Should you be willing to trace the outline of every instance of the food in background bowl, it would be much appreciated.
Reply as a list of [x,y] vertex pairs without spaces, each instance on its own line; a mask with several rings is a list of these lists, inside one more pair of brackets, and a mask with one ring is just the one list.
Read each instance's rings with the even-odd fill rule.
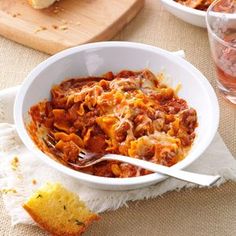
[[[187,7],[186,2],[190,3],[191,1],[183,1],[178,0],[178,2],[174,0],[161,0],[161,1],[163,5],[166,9],[168,11],[172,14],[186,22],[191,24],[194,25],[206,28],[206,24],[205,20],[206,12],[202,10],[199,10],[188,6]],[[185,4],[181,4],[181,3],[185,3]],[[197,0],[196,1],[193,2],[197,2]]]
[[173,0],[185,6],[195,9],[199,10],[206,11],[207,9],[214,0]]
[[[138,71],[122,71],[117,74],[109,72],[100,77],[79,78],[66,80],[51,89],[51,99],[39,103],[31,107],[30,112],[32,120],[28,127],[29,132],[34,141],[44,152],[53,154],[58,160],[67,165],[78,164],[78,154],[84,150],[101,154],[114,153],[133,157],[164,165],[171,166],[184,159],[194,140],[197,123],[197,114],[195,110],[189,107],[186,101],[178,97],[175,90],[163,83],[163,73],[156,76],[148,69]],[[152,172],[127,164],[114,161],[106,161],[84,169],[84,172],[98,176],[113,177],[131,177],[145,175]],[[50,138],[51,145],[45,145],[43,140]],[[42,133],[45,137],[41,140]]]

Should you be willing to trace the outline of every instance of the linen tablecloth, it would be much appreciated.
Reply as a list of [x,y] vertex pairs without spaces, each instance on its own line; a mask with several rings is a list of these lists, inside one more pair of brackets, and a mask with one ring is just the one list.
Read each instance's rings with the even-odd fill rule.
[[[186,190],[178,193],[175,192],[166,194],[161,198],[157,198],[152,200],[130,203],[128,208],[124,207],[114,212],[110,212],[102,214],[103,220],[91,227],[85,235],[115,235],[119,236],[138,235],[166,235],[164,236],[173,235],[236,235],[236,183],[227,183],[219,188]],[[206,30],[192,26],[179,20],[164,10],[158,0],[147,0],[145,7],[133,21],[115,37],[115,40],[123,40],[141,42],[157,46],[172,51],[184,49],[186,53],[186,58],[200,70],[209,80],[214,88],[216,88],[215,73],[213,63],[211,58]],[[25,47],[0,37],[0,89],[9,87],[20,84],[24,79],[29,71],[49,56]],[[220,126],[219,131],[226,144],[234,156],[236,156],[236,107],[228,103],[217,93],[219,98],[221,113]],[[0,200],[0,235],[26,235],[48,235],[37,227],[29,226],[18,226],[13,229],[10,225],[10,219],[8,218]]]

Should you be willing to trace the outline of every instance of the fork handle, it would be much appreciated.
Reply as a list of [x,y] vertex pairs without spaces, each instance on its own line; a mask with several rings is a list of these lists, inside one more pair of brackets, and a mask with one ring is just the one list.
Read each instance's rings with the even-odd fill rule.
[[210,175],[200,174],[189,172],[183,170],[179,170],[174,168],[168,167],[161,165],[142,160],[125,156],[114,154],[107,154],[101,158],[104,160],[117,160],[123,162],[128,163],[132,165],[137,166],[150,171],[158,173],[176,178],[182,180],[196,184],[204,186],[210,186],[217,182],[220,178],[219,174],[214,176]]

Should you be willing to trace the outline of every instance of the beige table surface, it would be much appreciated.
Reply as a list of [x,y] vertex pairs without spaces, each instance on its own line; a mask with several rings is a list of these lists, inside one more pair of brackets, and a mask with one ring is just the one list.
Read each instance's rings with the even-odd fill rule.
[[[236,183],[226,183],[218,188],[208,189],[196,189],[170,193],[158,198],[130,203],[128,208],[124,207],[114,212],[110,212],[102,214],[102,220],[91,227],[85,235],[115,235],[119,236],[132,235],[161,235],[215,235],[219,236],[228,235],[236,235]],[[184,49],[188,60],[204,73],[209,80],[214,88],[216,88],[214,67],[211,60],[206,30],[192,26],[181,21],[171,15],[162,8],[158,0],[147,0],[145,7],[135,19],[123,30],[114,39],[141,42],[172,50]],[[1,89],[20,84],[31,69],[49,56],[25,47],[0,37],[0,87]],[[236,106],[229,105],[218,93],[221,111],[221,117],[219,131],[228,147],[234,156],[236,156]],[[2,200],[0,198],[0,235],[48,235],[37,227],[23,225],[12,228],[10,224],[10,220],[3,206]]]

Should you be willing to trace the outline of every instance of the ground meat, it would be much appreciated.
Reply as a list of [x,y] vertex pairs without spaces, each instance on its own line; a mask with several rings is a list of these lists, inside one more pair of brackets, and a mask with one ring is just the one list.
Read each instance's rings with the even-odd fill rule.
[[118,142],[122,142],[126,139],[127,133],[127,131],[131,128],[129,123],[127,122],[125,122],[121,124],[115,131],[116,135],[116,139]]
[[165,100],[162,104],[164,111],[168,113],[169,114],[176,114],[181,111],[188,108],[187,104],[185,100],[174,97],[170,100],[166,101]]
[[181,120],[181,124],[185,127],[188,133],[191,134],[197,126],[197,114],[195,110],[191,108],[190,109],[183,111],[180,116]]
[[62,152],[62,157],[64,161],[69,162],[75,163],[77,161],[79,152],[80,152],[80,148],[72,141],[66,142],[60,141],[56,146],[57,149]]
[[137,167],[135,167],[129,164],[122,164],[120,165],[121,173],[120,177],[123,178],[132,177],[136,176],[137,171]]
[[92,136],[88,141],[86,147],[86,149],[90,150],[92,152],[99,153],[103,153],[106,148],[107,145],[105,141],[105,135],[95,135],[97,136]]

